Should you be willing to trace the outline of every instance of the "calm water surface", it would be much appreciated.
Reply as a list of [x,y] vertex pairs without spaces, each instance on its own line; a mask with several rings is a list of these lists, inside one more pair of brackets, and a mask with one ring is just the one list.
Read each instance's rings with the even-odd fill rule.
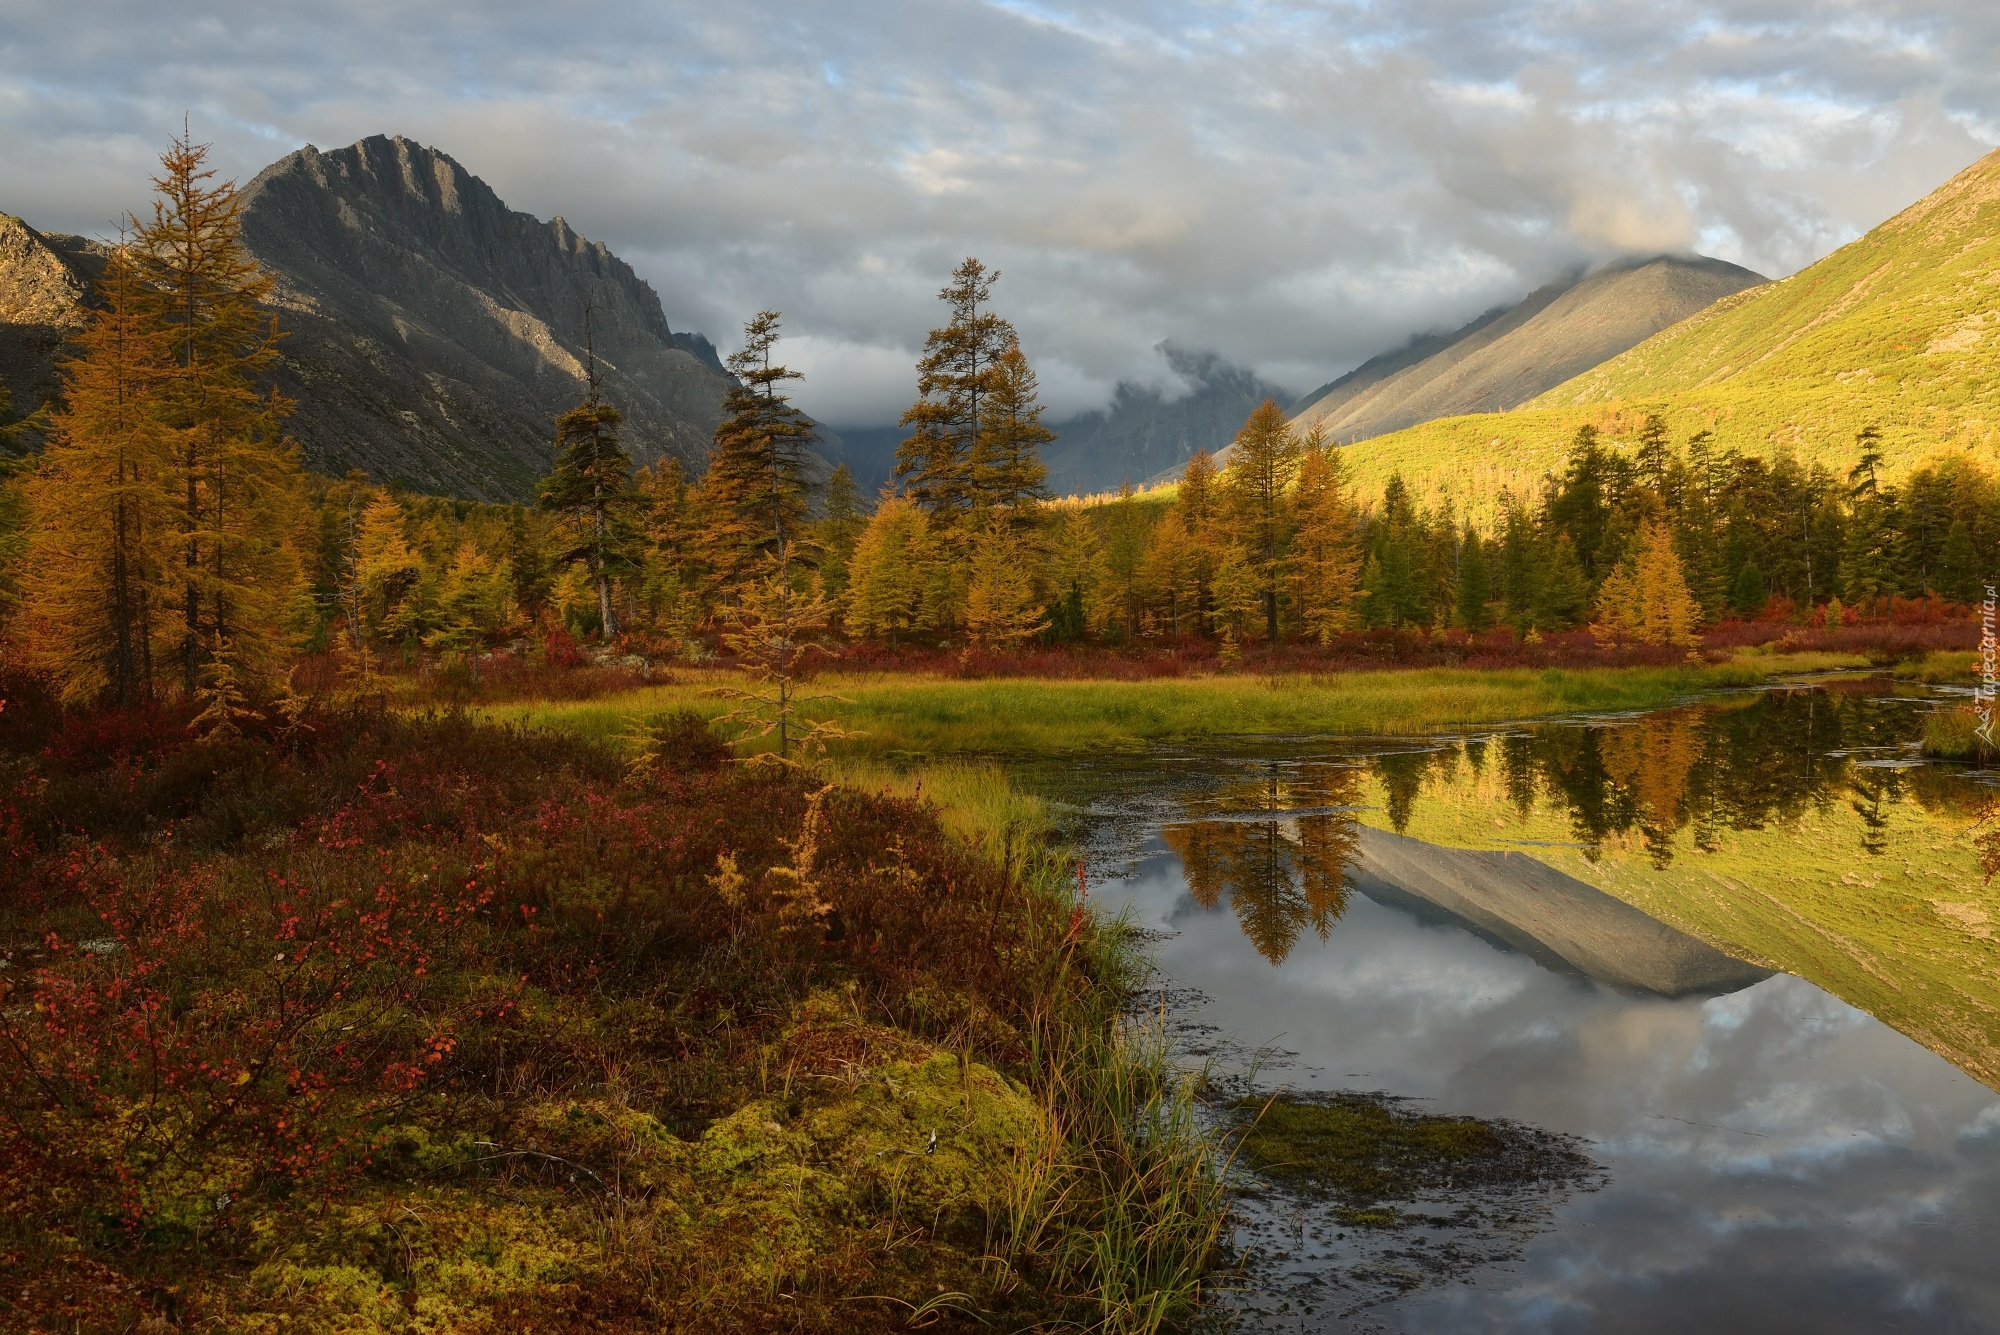
[[[1959,1059],[1957,1065],[1803,977],[1744,965],[1601,896],[1592,885],[1644,885],[1760,938],[1747,949],[1772,965],[1844,979],[1840,961],[1861,959],[1896,997],[1932,996],[1930,985],[1883,964],[1905,914],[1923,911],[1953,946],[2000,978],[1983,919],[2000,911],[1978,875],[1964,827],[1993,793],[1980,776],[1913,762],[1924,700],[1887,698],[1874,687],[1790,692],[1651,715],[1517,728],[1441,744],[1296,744],[1247,755],[1163,754],[1040,779],[1085,814],[1097,895],[1119,901],[1157,937],[1154,949],[1184,1048],[1269,1089],[1380,1091],[1413,1098],[1426,1111],[1505,1118],[1581,1138],[1602,1180],[1466,1213],[1449,1198],[1405,1205],[1421,1223],[1394,1230],[1343,1229],[1325,1208],[1268,1193],[1246,1200],[1242,1241],[1258,1259],[1239,1305],[1244,1329],[1437,1331],[2000,1331],[2000,1097],[1959,1066],[1984,1070],[2000,1018],[1958,993],[1891,1016]],[[1814,875],[1890,936],[1860,946],[1807,924],[1795,909]]]

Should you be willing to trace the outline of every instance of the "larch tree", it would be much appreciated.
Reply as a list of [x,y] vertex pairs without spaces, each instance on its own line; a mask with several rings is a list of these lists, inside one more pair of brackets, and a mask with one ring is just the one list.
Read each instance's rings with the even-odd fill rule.
[[953,271],[952,282],[938,294],[951,313],[947,324],[930,332],[918,364],[918,401],[903,414],[899,424],[911,428],[911,435],[898,446],[896,473],[910,499],[928,514],[940,531],[955,531],[976,503],[975,464],[980,461],[990,395],[1001,386],[1003,360],[1010,350],[1019,351],[1013,327],[988,307],[992,286],[1000,275],[969,256]]
[[966,605],[966,628],[973,641],[983,647],[1009,649],[1047,629],[1049,624],[1036,593],[1032,569],[1022,536],[1011,527],[1005,511],[995,508],[974,540]]
[[1293,557],[1293,578],[1301,632],[1323,645],[1353,623],[1360,561],[1355,537],[1356,515],[1348,494],[1342,459],[1336,449],[1317,437],[1304,444],[1292,499],[1296,528]]
[[242,200],[232,181],[212,185],[215,172],[206,166],[207,148],[184,134],[162,156],[151,218],[130,220],[138,307],[167,342],[172,371],[158,385],[159,412],[174,452],[168,483],[176,502],[174,569],[168,582],[181,621],[178,649],[184,690],[198,692],[207,662],[229,655],[230,690],[254,690],[259,679],[276,667],[283,644],[280,625],[297,562],[287,540],[298,484],[296,453],[280,432],[291,403],[258,384],[276,360],[280,335],[275,318],[262,308],[273,287],[240,242]]
[[354,628],[364,653],[368,643],[392,641],[413,632],[418,617],[408,602],[420,579],[421,558],[408,542],[404,509],[392,495],[382,491],[365,500],[353,521],[351,590],[347,597],[353,608]]
[[95,289],[102,304],[78,339],[76,354],[62,363],[62,408],[54,414],[37,470],[27,481],[26,496],[33,519],[27,546],[24,604],[35,631],[28,646],[33,659],[57,681],[66,702],[132,705],[153,695],[156,640],[171,632],[170,607],[160,606],[175,516],[165,485],[173,460],[170,433],[160,418],[159,389],[175,369],[165,331],[145,308],[129,251],[114,248]]
[[1670,527],[1656,522],[1641,529],[1635,551],[1606,576],[1600,589],[1594,633],[1603,639],[1669,645],[1694,645],[1700,622],[1700,605],[1687,588]]
[[735,589],[774,559],[789,572],[807,532],[810,492],[816,461],[811,447],[816,435],[811,423],[787,398],[782,388],[802,375],[772,360],[780,335],[780,313],[766,310],[745,323],[743,346],[727,360],[737,381],[724,402],[725,419],[716,429],[702,488],[705,517],[703,544],[706,559],[723,589]]
[[1299,464],[1302,447],[1280,406],[1268,399],[1252,412],[1235,438],[1226,478],[1235,538],[1254,575],[1264,609],[1267,638],[1275,644],[1279,631],[1279,591],[1283,576],[1283,561],[1289,536],[1288,491]]
[[809,420],[790,403],[780,387],[802,375],[774,362],[772,354],[779,337],[780,315],[767,309],[746,322],[744,346],[728,359],[738,382],[725,401],[726,418],[717,429],[703,490],[719,532],[712,548],[716,565],[733,560],[740,574],[724,640],[756,684],[716,688],[738,706],[721,720],[743,726],[741,740],[776,736],[778,763],[791,763],[794,744],[807,753],[822,751],[827,740],[843,735],[832,723],[803,718],[796,709],[812,697],[798,693],[794,673],[807,636],[826,628],[833,610],[820,592],[795,589],[795,566],[802,542],[808,538],[809,490],[816,461],[810,447],[815,433]]
[[858,536],[848,570],[848,582],[843,608],[845,622],[851,634],[895,640],[899,634],[908,633],[917,623],[922,585],[920,568],[924,561],[926,538],[924,516],[908,498],[899,494],[884,494]]
[[996,512],[1010,528],[1019,530],[1035,522],[1038,502],[1046,497],[1047,469],[1040,457],[1040,449],[1056,439],[1056,433],[1042,425],[1036,375],[1016,342],[1010,342],[995,363],[982,414],[978,443],[971,460],[970,479],[976,506]]

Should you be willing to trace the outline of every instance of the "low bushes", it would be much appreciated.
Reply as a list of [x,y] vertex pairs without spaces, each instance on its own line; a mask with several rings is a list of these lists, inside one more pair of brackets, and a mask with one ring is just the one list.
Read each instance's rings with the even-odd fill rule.
[[[1141,1107],[1187,1099],[1160,1057],[1112,1062],[1126,967],[1116,937],[1074,903],[1054,868],[999,864],[950,835],[923,802],[836,789],[794,772],[734,767],[689,719],[667,725],[653,762],[636,765],[583,742],[477,725],[456,714],[409,719],[366,710],[273,717],[241,739],[193,740],[170,711],[63,718],[27,683],[8,683],[0,713],[0,1159],[0,1302],[11,1326],[125,1331],[142,1319],[254,1329],[848,1329],[914,1311],[969,1324],[972,1310],[1145,1329],[1196,1302],[1221,1215],[1205,1146],[1191,1125],[1103,1118],[1107,1077]],[[1106,1218],[1157,1243],[1099,1254]]]

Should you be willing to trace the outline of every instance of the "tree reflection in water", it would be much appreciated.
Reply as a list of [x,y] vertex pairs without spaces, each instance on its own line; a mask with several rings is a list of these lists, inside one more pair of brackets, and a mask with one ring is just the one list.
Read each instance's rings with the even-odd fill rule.
[[1268,961],[1281,963],[1309,926],[1323,942],[1346,907],[1348,867],[1353,859],[1358,836],[1351,809],[1357,805],[1365,770],[1353,764],[1321,762],[1298,764],[1268,762],[1256,778],[1205,793],[1185,804],[1188,819],[1164,826],[1164,838],[1180,860],[1190,892],[1203,908],[1215,909],[1226,894],[1246,936]]
[[1654,868],[1665,869],[1689,849],[1713,853],[1725,832],[1793,827],[1803,816],[1845,804],[1860,818],[1859,852],[1879,857],[1888,851],[1889,809],[1910,800],[1935,813],[1976,814],[1992,806],[1992,791],[1949,766],[1890,767],[1880,762],[1911,759],[1909,745],[1921,732],[1922,708],[1882,696],[1878,680],[1848,687],[1783,690],[1726,702],[1706,702],[1627,721],[1546,725],[1424,749],[1323,761],[1259,761],[1254,776],[1184,800],[1181,818],[1163,829],[1197,903],[1215,910],[1226,896],[1255,949],[1274,964],[1282,961],[1309,928],[1324,941],[1343,912],[1359,837],[1355,817],[1368,777],[1380,783],[1388,825],[1403,833],[1426,792],[1443,795],[1465,774],[1477,779],[1494,766],[1506,801],[1521,816],[1540,806],[1563,813],[1585,857],[1595,862],[1611,836],[1639,834]]

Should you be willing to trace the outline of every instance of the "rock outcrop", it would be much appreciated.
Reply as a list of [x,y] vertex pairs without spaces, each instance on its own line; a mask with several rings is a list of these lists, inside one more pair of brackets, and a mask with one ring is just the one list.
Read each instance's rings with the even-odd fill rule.
[[307,146],[265,169],[245,188],[243,238],[251,254],[276,280],[275,302],[286,337],[278,388],[299,402],[290,424],[311,468],[338,473],[352,467],[425,491],[484,499],[525,499],[551,459],[552,420],[584,394],[587,308],[605,395],[626,414],[626,441],[641,462],[672,454],[698,469],[729,384],[707,340],[672,332],[654,290],[603,245],[583,238],[560,216],[546,222],[507,208],[491,188],[448,156],[403,138],[376,136],[331,152]]
[[0,214],[0,381],[8,389],[15,413],[23,416],[41,406],[56,390],[55,364],[63,343],[83,325],[90,284],[103,268],[104,246],[80,237],[37,231],[18,218]]

